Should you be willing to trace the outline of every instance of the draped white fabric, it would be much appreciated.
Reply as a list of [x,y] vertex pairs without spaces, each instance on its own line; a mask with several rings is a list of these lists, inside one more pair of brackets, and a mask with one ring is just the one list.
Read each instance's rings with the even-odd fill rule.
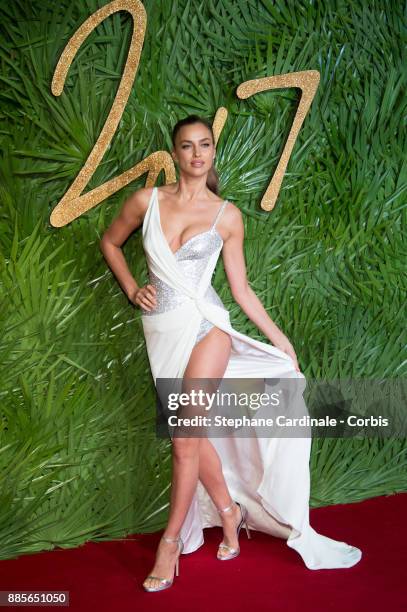
[[[285,539],[288,546],[298,552],[308,569],[346,568],[357,564],[362,554],[360,550],[343,542],[334,540],[317,533],[309,524],[309,505],[310,485],[309,462],[311,443],[310,437],[297,438],[229,437],[223,438],[209,438],[220,457],[225,478],[232,498],[243,503],[247,507],[249,528],[267,533]],[[258,341],[238,332],[231,326],[228,312],[203,298],[212,277],[222,246],[212,256],[197,288],[192,287],[183,274],[162,232],[159,215],[157,188],[154,188],[142,227],[143,244],[149,268],[163,281],[189,298],[183,305],[169,311],[141,317],[150,365],[155,384],[157,378],[182,378],[195,342],[202,316],[231,335],[232,341],[231,355],[223,378],[301,378],[306,385],[304,374],[296,372],[291,358],[273,345]],[[180,533],[184,546],[184,554],[197,550],[204,543],[203,528],[221,525],[220,515],[200,481]]]

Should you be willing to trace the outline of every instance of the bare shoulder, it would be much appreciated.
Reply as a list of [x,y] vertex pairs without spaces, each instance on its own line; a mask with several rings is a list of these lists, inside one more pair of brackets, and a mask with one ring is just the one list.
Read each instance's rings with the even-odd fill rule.
[[244,228],[243,221],[243,217],[241,212],[239,208],[232,202],[228,200],[219,224],[222,233],[225,237],[225,241],[232,236],[243,236]]
[[140,188],[135,191],[127,198],[122,207],[121,215],[138,221],[140,224],[143,220],[145,215],[152,195],[153,187],[143,187],[145,188]]
[[224,215],[228,215],[228,216],[231,221],[235,221],[242,220],[242,214],[240,210],[234,203],[229,200],[227,200],[227,204],[225,207]]

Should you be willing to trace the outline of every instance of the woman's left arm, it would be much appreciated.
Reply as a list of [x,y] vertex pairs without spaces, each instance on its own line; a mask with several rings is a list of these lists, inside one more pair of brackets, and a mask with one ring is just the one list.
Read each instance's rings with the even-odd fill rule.
[[226,274],[230,285],[232,296],[251,321],[255,324],[276,347],[283,351],[293,359],[296,370],[300,372],[297,357],[293,346],[285,335],[271,319],[256,294],[249,286],[247,279],[243,247],[244,235],[244,226],[241,212],[235,205],[229,202],[227,213],[222,216],[223,223],[228,229],[228,234],[224,241],[222,254]]

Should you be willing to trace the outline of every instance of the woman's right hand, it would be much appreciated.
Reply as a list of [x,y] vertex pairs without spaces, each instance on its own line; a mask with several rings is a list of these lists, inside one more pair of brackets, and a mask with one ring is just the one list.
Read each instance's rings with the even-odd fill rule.
[[155,309],[156,305],[156,289],[152,284],[148,284],[142,287],[138,287],[129,297],[130,301],[134,304],[146,310],[150,311]]

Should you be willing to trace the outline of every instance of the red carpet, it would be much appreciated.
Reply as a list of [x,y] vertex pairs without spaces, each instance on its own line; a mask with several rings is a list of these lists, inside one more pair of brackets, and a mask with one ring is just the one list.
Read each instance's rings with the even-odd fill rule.
[[311,510],[311,525],[324,535],[347,542],[361,548],[363,555],[360,563],[350,569],[308,570],[297,553],[287,547],[284,541],[253,531],[251,540],[247,539],[245,531],[240,532],[241,553],[238,558],[223,563],[214,557],[221,538],[221,528],[205,529],[205,545],[193,554],[180,556],[180,573],[171,588],[159,593],[146,593],[140,584],[152,568],[156,545],[161,534],[136,535],[126,541],[88,543],[75,549],[46,552],[0,561],[0,590],[65,590],[70,592],[70,609],[77,611],[108,611],[133,612],[142,610],[167,611],[170,605],[181,611],[219,610],[254,612],[258,610],[289,611],[300,608],[301,612],[319,612],[353,610],[365,611],[379,609],[394,612],[406,609],[406,537],[407,493],[374,498],[353,504],[333,506]]

